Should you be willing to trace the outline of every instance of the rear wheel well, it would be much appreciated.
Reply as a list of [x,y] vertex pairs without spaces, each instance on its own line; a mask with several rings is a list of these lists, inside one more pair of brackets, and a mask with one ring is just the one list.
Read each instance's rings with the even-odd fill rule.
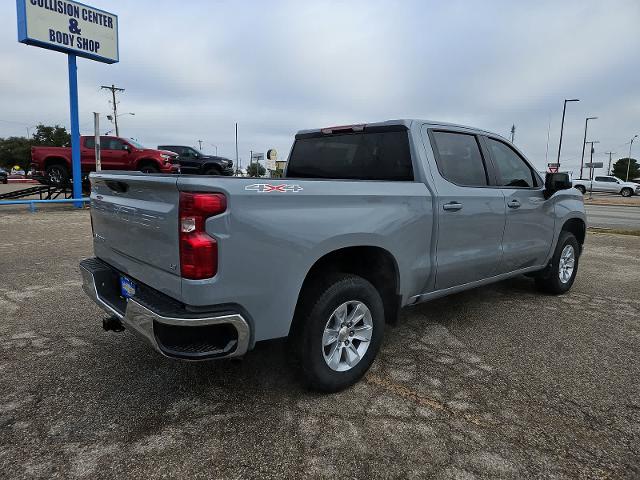
[[52,165],[56,165],[59,164],[64,166],[67,167],[67,162],[64,158],[60,157],[49,157],[45,159],[44,164],[44,170],[45,170]]
[[347,273],[359,276],[370,282],[378,290],[383,302],[386,323],[391,323],[396,320],[400,307],[399,282],[398,267],[392,254],[383,248],[368,246],[358,246],[339,249],[325,255],[316,261],[307,274],[301,289],[296,307],[296,316],[306,307],[310,307],[309,302],[313,302],[317,296],[315,293],[328,287],[325,280],[337,273]]
[[585,222],[581,219],[577,218],[573,218],[566,221],[563,225],[561,230],[570,232],[575,236],[581,249],[584,243],[585,239],[586,231],[586,227]]
[[212,174],[208,172],[215,171],[216,173],[214,174],[221,175],[222,173],[222,168],[217,164],[213,163],[209,163],[202,166],[201,169],[202,174]]

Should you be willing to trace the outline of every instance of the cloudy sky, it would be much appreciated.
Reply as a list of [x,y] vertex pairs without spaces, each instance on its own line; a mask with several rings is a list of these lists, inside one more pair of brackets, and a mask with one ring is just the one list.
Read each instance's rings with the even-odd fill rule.
[[[598,140],[595,159],[604,161],[606,150],[625,157],[631,136],[640,132],[640,3],[636,0],[586,1],[373,1],[243,1],[87,0],[89,4],[120,15],[120,64],[109,65],[79,58],[80,123],[83,133],[92,133],[92,111],[108,114],[108,93],[99,89],[100,84],[115,84],[127,90],[120,97],[119,111],[136,113],[120,119],[121,133],[152,147],[161,143],[195,144],[202,138],[206,151],[234,158],[234,123],[238,121],[240,157],[246,162],[250,150],[263,151],[274,146],[285,158],[296,130],[346,123],[363,123],[394,118],[423,118],[473,125],[507,136],[512,124],[516,125],[515,142],[539,168],[544,169],[550,121],[549,162],[556,158],[563,98],[579,98],[581,102],[568,105],[561,161],[569,168],[579,165],[585,116],[599,116],[590,125],[590,140]],[[40,122],[69,126],[66,56],[16,42],[15,1],[3,0],[0,5],[0,137],[26,134],[26,128]]]

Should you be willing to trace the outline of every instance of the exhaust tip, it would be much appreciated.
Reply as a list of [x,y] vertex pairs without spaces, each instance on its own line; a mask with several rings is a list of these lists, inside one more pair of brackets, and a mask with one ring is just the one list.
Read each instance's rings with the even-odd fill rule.
[[103,329],[106,331],[121,332],[125,330],[125,328],[119,318],[114,315],[110,317],[103,319]]

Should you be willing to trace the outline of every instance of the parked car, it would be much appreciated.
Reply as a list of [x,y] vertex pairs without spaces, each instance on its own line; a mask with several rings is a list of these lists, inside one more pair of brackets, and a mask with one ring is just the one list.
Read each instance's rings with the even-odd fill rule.
[[[118,170],[139,171],[147,173],[179,173],[180,169],[176,153],[147,148],[133,140],[111,136],[101,136],[100,141],[100,147],[101,169],[106,170]],[[31,148],[33,176],[40,179],[41,183],[59,185],[67,183],[71,177],[72,168],[71,163],[71,147],[52,147],[45,146]],[[83,176],[96,169],[95,150],[95,136],[80,136],[81,169]]]
[[233,175],[233,162],[229,159],[223,157],[207,155],[202,153],[194,148],[189,146],[171,145],[161,145],[158,149],[174,152],[178,155],[178,159],[181,169],[181,173],[188,174],[219,175]]
[[5,184],[9,183],[8,182],[8,173],[5,169],[1,168],[0,169],[0,183]]
[[102,324],[107,329],[130,329],[142,335],[160,353],[170,358],[193,360],[243,356],[260,341],[289,336],[290,348],[311,388],[333,392],[351,385],[364,375],[380,349],[386,323],[396,320],[400,308],[523,274],[531,275],[540,289],[557,295],[567,292],[574,282],[585,237],[586,220],[582,195],[572,187],[567,174],[548,174],[544,181],[517,148],[498,135],[469,127],[415,120],[401,120],[370,124],[301,131],[297,134],[283,179],[178,176],[177,181],[134,173],[91,173],[91,211],[95,257],[80,262],[84,291],[111,316]]
[[633,182],[626,182],[614,176],[596,176],[593,181],[586,179],[579,179],[572,182],[573,186],[583,194],[591,190],[595,192],[606,192],[619,194],[625,197],[629,197],[635,194],[640,194],[640,184]]

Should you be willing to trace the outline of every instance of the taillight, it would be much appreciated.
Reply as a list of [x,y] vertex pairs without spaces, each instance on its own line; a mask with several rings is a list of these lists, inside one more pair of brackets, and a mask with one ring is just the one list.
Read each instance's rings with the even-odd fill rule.
[[202,193],[180,192],[179,218],[180,250],[181,273],[182,277],[190,279],[201,279],[210,278],[216,275],[218,263],[218,252],[217,243],[215,239],[206,234],[205,227],[205,222],[207,218],[223,213],[226,209],[226,198],[223,194],[213,193]]

